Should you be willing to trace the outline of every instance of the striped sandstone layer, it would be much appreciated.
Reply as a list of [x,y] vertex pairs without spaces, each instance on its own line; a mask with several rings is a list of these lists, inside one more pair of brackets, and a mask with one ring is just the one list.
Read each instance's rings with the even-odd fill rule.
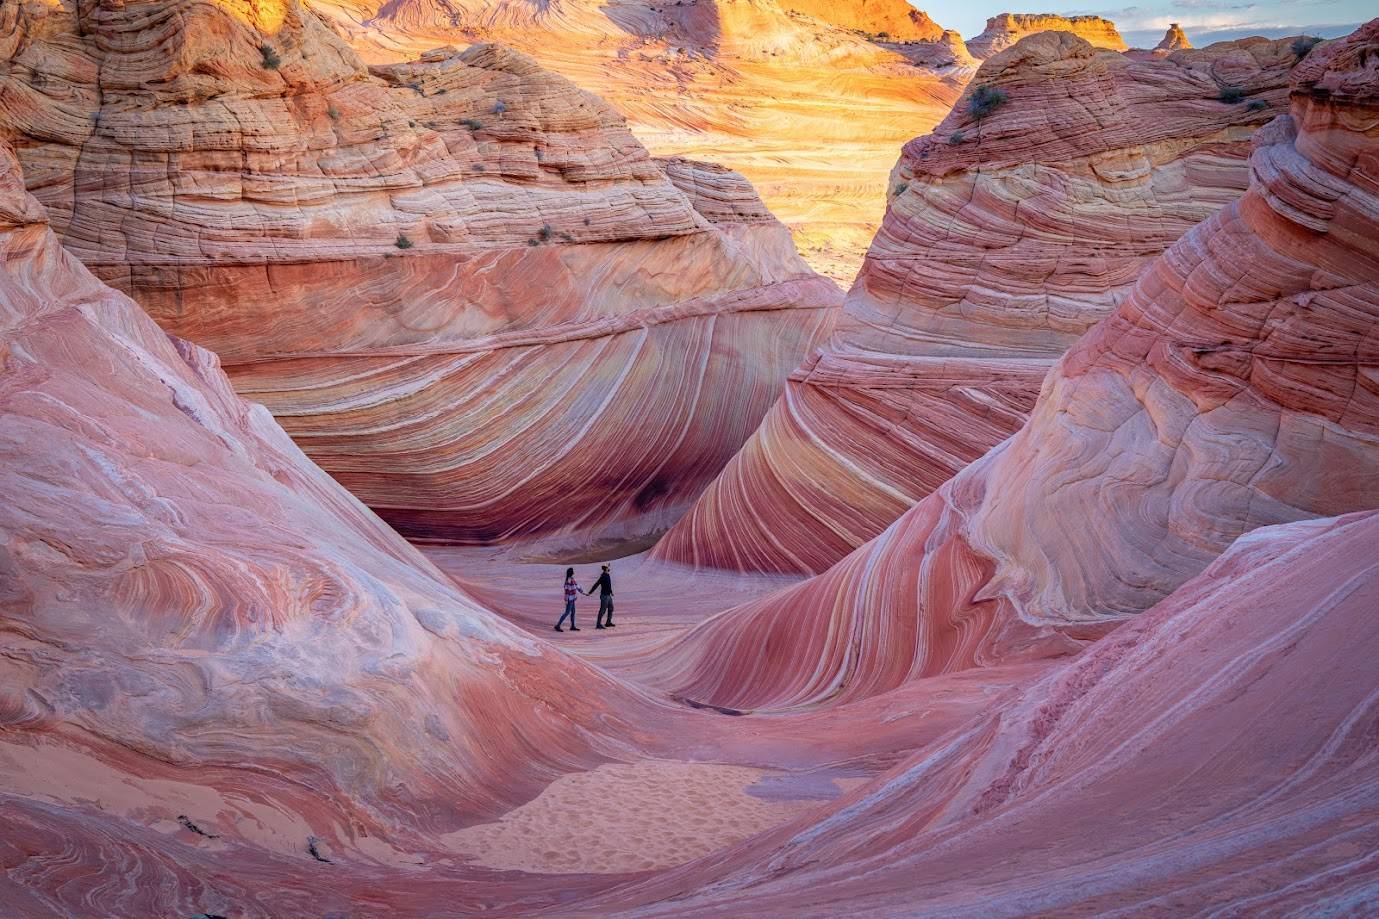
[[676,518],[757,425],[789,372],[827,329],[840,294],[799,259],[788,235],[737,173],[683,161],[659,167],[610,107],[516,52],[491,44],[370,70],[315,14],[294,2],[263,4],[154,0],[86,9],[39,1],[20,9],[10,42],[0,121],[15,137],[27,184],[49,210],[65,245],[103,279],[136,298],[166,330],[217,352],[240,393],[267,406],[310,457],[410,538],[466,542],[545,539],[557,553],[647,541]]
[[[1146,61],[1095,48],[1069,33],[1031,35],[985,64],[973,82],[1004,92],[1007,100],[978,124],[967,102],[955,109],[935,133],[906,145],[895,171],[888,211],[829,345],[792,375],[784,394],[740,453],[656,550],[658,557],[698,565],[750,571],[819,573],[883,529],[958,471],[1020,428],[1034,402],[1042,379],[1058,355],[1125,298],[1141,270],[1186,231],[1244,192],[1250,136],[1284,106],[1288,76],[1296,61],[1287,41],[1248,40]],[[1242,89],[1237,102],[1220,101],[1223,83]]]
[[982,33],[967,42],[968,51],[977,59],[990,58],[1013,46],[1026,37],[1044,32],[1065,32],[1073,34],[1095,46],[1124,52],[1128,47],[1112,22],[1099,16],[1087,15],[1067,17],[1050,14],[1024,14],[1004,13],[989,18]]
[[1379,119],[1378,20],[1349,38],[1314,51],[1294,72],[1289,112],[1256,133],[1248,193],[1192,229],[1146,267],[1120,306],[1069,350],[1050,373],[1027,425],[819,577],[720,614],[680,639],[663,657],[656,680],[691,699],[738,709],[781,708],[866,698],[926,676],[982,665],[1062,654],[1159,601],[1212,562],[1236,538],[1261,526],[1340,514],[1379,506],[1379,281]]

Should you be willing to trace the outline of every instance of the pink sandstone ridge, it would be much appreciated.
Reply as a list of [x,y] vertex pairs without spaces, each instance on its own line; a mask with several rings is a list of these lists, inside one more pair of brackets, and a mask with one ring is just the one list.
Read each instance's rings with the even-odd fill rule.
[[554,550],[643,543],[672,523],[753,430],[791,370],[827,329],[841,294],[799,260],[786,229],[765,210],[747,182],[730,170],[680,161],[664,172],[610,107],[516,52],[494,45],[435,50],[412,62],[368,69],[316,14],[292,0],[253,7],[186,0],[143,0],[78,15],[71,7],[35,2],[16,12],[0,120],[14,134],[26,182],[50,213],[64,245],[102,279],[134,297],[165,330],[216,351],[239,392],[267,406],[309,456],[407,537],[443,541],[546,540]]
[[[792,375],[784,393],[737,457],[654,551],[663,559],[748,571],[818,573],[878,534],[904,511],[1022,426],[1053,360],[1126,297],[1140,271],[1183,233],[1244,192],[1250,136],[1285,105],[1287,80],[1297,61],[1288,41],[1246,40],[1144,61],[1100,49],[1065,31],[1033,35],[983,64],[967,97],[932,135],[908,143],[892,175],[892,194],[886,216],[830,342]],[[971,93],[984,86],[1004,99],[983,119],[974,116]],[[1240,99],[1222,102],[1222,85],[1238,88]]]
[[1029,35],[1054,31],[1071,33],[1098,47],[1124,52],[1128,47],[1112,22],[1095,15],[1083,15],[1068,17],[1052,14],[1024,14],[1004,13],[989,18],[982,33],[967,42],[968,51],[978,59],[990,58],[1004,51]]
[[590,914],[666,917],[901,915],[980,917],[999,915],[1343,915],[1365,911],[1379,880],[1373,852],[1379,844],[1379,755],[1372,728],[1379,713],[1372,656],[1379,636],[1378,514],[1368,513],[1262,528],[1240,538],[1207,570],[1081,656],[1014,694],[819,813],[593,902]]
[[1379,185],[1378,59],[1374,56],[1377,21],[1339,45],[1316,50],[1294,70],[1289,111],[1255,134],[1248,192],[1191,230],[1147,266],[1116,309],[1084,335],[1055,365],[1025,426],[823,574],[781,592],[722,613],[681,637],[662,661],[656,680],[691,699],[737,709],[783,708],[868,697],[922,677],[990,663],[1064,654],[1162,599],[1204,568],[1236,538],[1258,527],[1373,508],[1379,503],[1379,344],[1372,332],[1379,317]]

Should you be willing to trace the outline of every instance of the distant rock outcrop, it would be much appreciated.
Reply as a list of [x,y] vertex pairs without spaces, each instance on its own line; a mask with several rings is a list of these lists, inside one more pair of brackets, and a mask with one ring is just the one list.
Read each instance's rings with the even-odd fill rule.
[[[661,681],[687,698],[742,710],[862,699],[917,678],[980,665],[1059,654],[1156,603],[1204,569],[1237,538],[1259,527],[1379,507],[1379,247],[1378,122],[1372,117],[1379,103],[1379,20],[1347,39],[1315,50],[1294,70],[1289,112],[1255,134],[1248,193],[1203,221],[1147,265],[1117,308],[1069,349],[1047,378],[1029,421],[1021,430],[911,509],[881,534],[818,577],[715,617],[687,634],[662,662]],[[1155,142],[1152,123],[1134,131],[1141,143]],[[1160,101],[1161,127],[1179,117]],[[1075,143],[1092,133],[1073,131],[1054,143]],[[773,531],[788,539],[795,529],[787,523]]]
[[1157,53],[1169,54],[1180,50],[1191,49],[1193,46],[1178,23],[1171,23],[1163,39],[1152,49]]
[[79,22],[73,9],[21,10],[0,113],[0,125],[15,135],[29,188],[49,207],[65,245],[99,276],[137,299],[166,330],[218,352],[240,392],[268,406],[308,454],[407,536],[465,542],[550,538],[553,551],[643,541],[671,524],[757,425],[790,370],[826,330],[841,294],[800,260],[785,229],[765,211],[748,183],[725,169],[677,162],[662,171],[610,107],[517,52],[495,45],[436,50],[413,62],[367,68],[316,15],[294,2],[258,5],[249,13],[225,3],[144,0],[96,10]]
[[[1066,32],[1033,35],[984,64],[974,81],[988,101],[961,103],[935,133],[908,144],[893,174],[891,204],[829,345],[795,373],[763,424],[689,513],[656,547],[658,556],[694,564],[744,570],[819,573],[893,522],[901,513],[1020,427],[1054,358],[1125,298],[1139,272],[1183,233],[1244,192],[1250,136],[1285,105],[1287,80],[1296,60],[1288,41],[1249,40],[1142,60],[1097,48]],[[1223,101],[1223,83],[1240,93],[1235,101]]]
[[900,42],[935,41],[943,36],[944,30],[924,12],[914,7],[906,0],[778,0],[782,9],[809,16],[842,28],[860,31],[870,37]]
[[898,145],[941,121],[970,75],[965,48],[959,55],[941,27],[903,0],[560,0],[554,3],[503,0],[310,0],[369,63],[393,63],[439,45],[491,40],[517,49],[604,99],[627,117],[635,134],[655,155],[714,160],[741,172],[753,183],[770,209],[789,227],[806,262],[844,285],[852,281],[884,211],[885,176]]
[[976,59],[990,58],[1012,46],[1028,35],[1051,31],[1070,32],[1096,47],[1122,51],[1128,47],[1112,22],[1095,15],[1084,15],[1069,17],[1052,14],[1022,14],[1004,13],[988,19],[983,33],[967,42],[967,49]]

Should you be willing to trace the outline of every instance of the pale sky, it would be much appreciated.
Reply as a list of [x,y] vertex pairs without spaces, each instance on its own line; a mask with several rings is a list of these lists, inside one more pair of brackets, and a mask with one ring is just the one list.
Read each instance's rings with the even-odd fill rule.
[[1094,14],[1113,20],[1128,43],[1134,46],[1153,46],[1171,22],[1179,22],[1192,42],[1200,47],[1215,41],[1258,34],[1273,37],[1304,33],[1330,37],[1345,33],[1376,15],[1373,0],[1170,0],[1111,0],[1100,6],[1097,0],[1043,0],[1030,4],[1020,2],[1004,5],[1006,0],[994,0],[995,5],[976,5],[967,0],[910,0],[944,27],[958,30],[966,39],[981,33],[987,17],[1002,12],[1047,12],[1067,15]]

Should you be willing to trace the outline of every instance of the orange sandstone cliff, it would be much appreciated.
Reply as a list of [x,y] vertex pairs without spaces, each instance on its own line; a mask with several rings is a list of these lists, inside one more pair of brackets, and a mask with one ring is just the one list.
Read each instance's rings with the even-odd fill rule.
[[1052,14],[1021,14],[1006,13],[988,18],[984,32],[967,42],[968,51],[977,59],[985,59],[1000,53],[1029,35],[1052,31],[1071,32],[1096,47],[1125,51],[1128,47],[1111,21],[1092,15],[1066,17]]
[[573,0],[537,4],[518,0],[446,0],[311,0],[368,62],[391,63],[441,45],[493,40],[518,49],[605,99],[628,118],[634,134],[657,155],[708,159],[741,171],[754,184],[771,210],[789,227],[809,264],[844,284],[852,280],[883,213],[886,177],[898,145],[941,121],[971,73],[962,43],[903,0],[851,0],[823,3],[816,0],[686,0],[682,2]]

